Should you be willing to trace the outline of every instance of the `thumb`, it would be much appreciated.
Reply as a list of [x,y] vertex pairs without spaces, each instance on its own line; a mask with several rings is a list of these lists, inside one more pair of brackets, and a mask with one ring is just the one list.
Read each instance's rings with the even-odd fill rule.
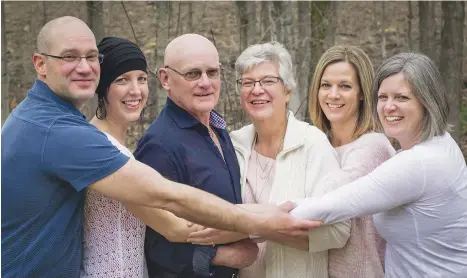
[[296,204],[294,202],[288,201],[284,203],[283,203],[277,207],[279,208],[279,209],[285,212],[289,212],[296,207]]

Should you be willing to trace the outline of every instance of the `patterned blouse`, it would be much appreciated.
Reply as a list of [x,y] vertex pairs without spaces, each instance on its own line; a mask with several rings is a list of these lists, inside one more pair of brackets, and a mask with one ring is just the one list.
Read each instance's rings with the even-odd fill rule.
[[[110,278],[117,277],[148,277],[144,253],[145,224],[128,211],[121,202],[110,199],[97,192],[92,190],[88,190],[85,205],[83,255],[83,262],[80,277],[106,277]],[[110,141],[123,153],[131,158],[134,158],[131,152],[110,135],[105,133]]]

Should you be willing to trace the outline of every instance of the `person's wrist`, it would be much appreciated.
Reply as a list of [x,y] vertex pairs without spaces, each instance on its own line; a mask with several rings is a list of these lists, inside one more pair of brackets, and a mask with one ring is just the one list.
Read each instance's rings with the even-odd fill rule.
[[236,205],[236,216],[235,231],[238,232],[246,234],[251,234],[256,228],[255,226],[257,225],[253,213],[250,212],[240,206]]
[[251,212],[244,217],[243,223],[248,223],[245,225],[249,226],[247,228],[246,234],[249,236],[261,236],[266,230],[268,228],[267,223],[264,219],[260,217],[259,213]]
[[218,245],[216,254],[212,260],[212,265],[223,266],[227,266],[231,259],[232,259],[231,255],[231,248],[227,245],[222,245],[224,246],[219,246]]

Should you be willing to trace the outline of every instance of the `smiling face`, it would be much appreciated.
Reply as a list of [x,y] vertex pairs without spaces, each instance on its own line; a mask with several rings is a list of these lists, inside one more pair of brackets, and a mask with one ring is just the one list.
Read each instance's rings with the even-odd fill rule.
[[242,74],[241,80],[246,81],[244,80],[254,81],[263,80],[263,87],[257,81],[252,88],[245,88],[239,85],[240,87],[240,99],[243,110],[248,114],[253,121],[259,121],[271,118],[279,117],[285,115],[286,111],[286,105],[290,100],[290,95],[291,91],[286,89],[282,81],[274,82],[268,82],[268,77],[272,77],[271,80],[277,81],[277,77],[279,77],[279,66],[275,63],[268,61],[266,61],[250,68]]
[[[100,70],[99,60],[89,61],[85,59],[75,62],[68,62],[51,57],[35,54],[34,57],[34,62],[38,75],[50,88],[56,94],[69,101],[78,108],[86,101],[92,98],[99,82]],[[46,50],[50,55],[61,56],[71,55],[74,56],[96,56],[98,53],[94,36],[87,26],[78,22],[65,25],[74,29],[73,33],[58,26],[49,40],[49,46]]]
[[107,118],[120,123],[127,123],[135,121],[139,119],[142,110],[147,102],[148,92],[147,73],[140,70],[134,70],[125,73],[117,77],[111,84],[108,89],[106,105]]
[[420,140],[422,121],[424,113],[424,109],[422,104],[413,94],[411,87],[402,72],[388,77],[382,81],[378,91],[378,95],[377,110],[379,119],[383,126],[386,135],[399,141],[402,149],[409,149]]
[[339,62],[328,65],[325,69],[321,78],[318,94],[318,98],[320,106],[326,117],[330,122],[332,126],[338,124],[342,125],[351,122],[356,122],[358,117],[358,113],[362,96],[358,80],[357,74],[353,66],[347,62]]
[[[164,89],[168,92],[168,96],[179,106],[198,119],[205,118],[209,118],[209,114],[217,104],[219,99],[221,82],[220,75],[220,66],[218,52],[214,45],[207,39],[199,35],[187,34],[175,39],[167,46],[165,58],[165,65],[171,68],[163,68],[159,69],[159,78]],[[193,76],[192,72],[201,71],[201,77],[195,80],[187,80],[180,74],[185,74],[188,79]],[[217,72],[217,75],[213,75],[212,72]],[[197,45],[197,47],[192,47],[192,45]]]

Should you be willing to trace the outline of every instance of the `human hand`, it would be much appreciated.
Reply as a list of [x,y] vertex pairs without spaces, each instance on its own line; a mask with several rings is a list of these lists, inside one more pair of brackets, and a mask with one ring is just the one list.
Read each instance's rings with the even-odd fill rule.
[[238,241],[242,239],[248,238],[248,235],[240,233],[227,231],[211,228],[207,228],[199,231],[190,233],[186,241],[194,244],[205,245],[223,244]]
[[192,230],[191,234],[192,233],[204,230],[205,228],[206,230],[206,227],[202,225],[196,224],[192,222],[187,222],[187,226],[192,229]]
[[216,255],[213,259],[212,262],[213,265],[220,265],[240,269],[248,266],[252,264],[256,261],[257,257],[259,251],[258,246],[249,239],[243,239],[245,240],[238,241],[229,245],[222,246],[218,247]]
[[247,230],[252,231],[251,234],[264,237],[266,239],[274,240],[283,236],[303,236],[308,234],[309,230],[319,227],[322,223],[321,221],[317,221],[303,220],[292,217],[289,213],[295,206],[295,204],[291,202],[286,202],[278,206],[274,205],[246,204],[237,205],[248,212],[249,212],[247,217],[244,221],[246,225],[249,225]]

